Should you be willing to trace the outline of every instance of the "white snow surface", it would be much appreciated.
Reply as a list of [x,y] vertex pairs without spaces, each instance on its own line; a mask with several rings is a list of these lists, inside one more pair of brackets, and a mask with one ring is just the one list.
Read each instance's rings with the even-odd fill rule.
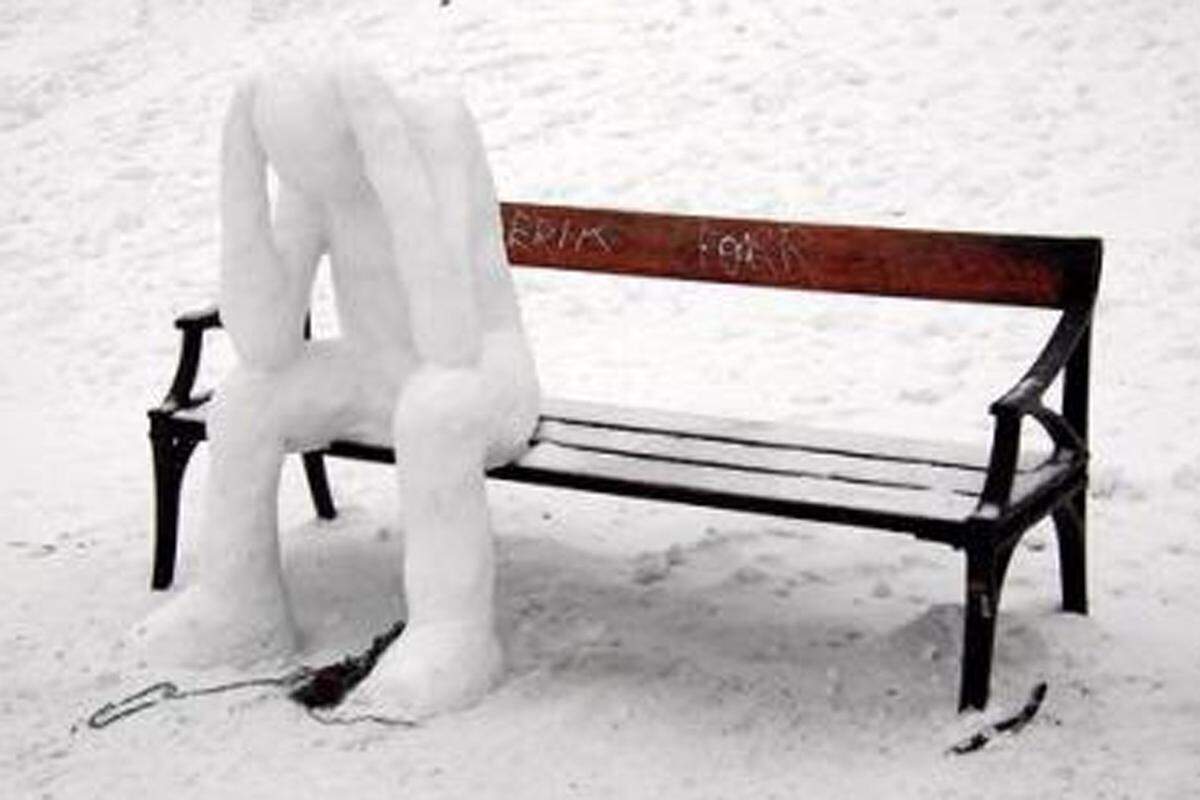
[[[699,0],[455,0],[448,8],[413,0],[111,0],[7,0],[0,9],[0,396],[0,600],[0,776],[6,797],[862,797],[1192,797],[1200,786],[1200,540],[1199,347],[1193,317],[1200,300],[1200,7],[1189,0],[1121,4],[1067,0],[866,3]],[[396,81],[457,80],[480,121],[501,198],[853,223],[1102,235],[1107,249],[1094,352],[1090,617],[1059,614],[1054,539],[1044,524],[1027,537],[1008,575],[988,714],[956,715],[962,556],[905,537],[495,483],[488,487],[499,552],[498,619],[509,663],[505,684],[477,707],[410,729],[320,726],[269,689],[168,703],[95,733],[80,722],[97,707],[166,677],[197,687],[245,673],[160,673],[139,664],[120,643],[125,630],[165,599],[148,592],[151,492],[145,411],[167,387],[179,344],[170,319],[215,297],[219,243],[216,182],[221,118],[235,80],[269,51],[309,51],[334,38],[387,65]],[[986,404],[1020,377],[1054,320],[1043,312],[648,282],[527,270],[517,286],[546,394],[987,443]],[[316,524],[295,463],[287,465],[280,504],[284,557],[308,664],[362,648],[397,615],[392,552],[401,540],[387,470],[335,461],[331,470],[341,518]],[[958,737],[1020,705],[1037,680],[1050,684],[1043,711],[1029,727],[965,758],[944,755]],[[186,481],[179,586],[186,586],[207,457],[201,448]],[[230,366],[229,348],[215,337],[207,383]],[[318,332],[333,325],[326,287],[317,306]]]

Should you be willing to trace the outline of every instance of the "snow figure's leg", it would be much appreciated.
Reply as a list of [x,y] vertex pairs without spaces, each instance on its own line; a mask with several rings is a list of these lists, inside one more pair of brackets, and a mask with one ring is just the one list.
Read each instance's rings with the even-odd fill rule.
[[404,633],[339,711],[349,717],[365,713],[392,718],[415,719],[475,702],[496,682],[503,664],[493,618],[494,553],[489,526],[483,473],[488,421],[481,365],[482,333],[474,283],[463,242],[465,234],[449,227],[433,185],[437,178],[415,147],[396,99],[375,75],[360,73],[341,77],[343,95],[369,178],[380,199],[392,236],[396,262],[407,297],[414,341],[421,364],[402,389],[394,417],[398,485],[405,540],[405,589],[409,619]]
[[240,367],[219,387],[208,419],[210,470],[205,493],[202,536],[197,537],[197,577],[177,596],[153,614],[134,632],[143,642],[147,657],[158,662],[199,667],[221,664],[243,665],[289,652],[295,646],[295,634],[281,569],[278,537],[277,498],[281,466],[285,453],[322,447],[335,437],[387,427],[385,405],[377,400],[380,393],[393,395],[391,388],[365,384],[365,371],[348,348],[339,342],[321,341],[306,345],[290,367],[274,374]]
[[197,539],[198,576],[182,593],[152,614],[136,631],[149,661],[189,667],[205,667],[221,664],[247,665],[261,659],[288,654],[295,646],[295,634],[282,577],[277,532],[277,494],[284,451],[282,429],[271,399],[282,391],[271,375],[237,370],[219,389],[208,419],[210,469],[205,494],[203,535]]
[[319,212],[314,204],[289,187],[281,187],[273,222],[266,184],[266,158],[251,121],[252,86],[240,87],[229,107],[223,139],[221,193],[222,231],[221,315],[242,363],[217,393],[209,415],[210,461],[198,580],[172,602],[155,612],[137,631],[152,659],[199,666],[223,662],[246,663],[291,650],[295,636],[281,573],[277,535],[277,491],[285,445],[316,436],[341,417],[355,395],[357,371],[335,345],[305,346],[302,333],[313,275],[323,247]]
[[366,713],[397,719],[415,719],[475,703],[493,686],[502,671],[502,655],[493,622],[494,556],[482,467],[487,421],[480,402],[482,383],[477,370],[428,366],[418,371],[404,388],[394,416],[398,490],[405,546],[404,581],[408,619],[405,631],[347,703],[343,713],[349,716]]

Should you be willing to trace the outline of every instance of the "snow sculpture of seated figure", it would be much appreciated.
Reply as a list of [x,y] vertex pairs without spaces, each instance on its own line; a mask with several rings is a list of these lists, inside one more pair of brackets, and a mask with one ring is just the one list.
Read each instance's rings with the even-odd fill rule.
[[[317,448],[338,437],[393,443],[405,546],[404,571],[408,626],[346,703],[349,712],[411,719],[470,704],[490,689],[502,666],[493,620],[494,560],[484,488],[484,469],[512,460],[523,451],[537,418],[538,386],[504,250],[498,202],[476,125],[461,99],[398,98],[378,75],[366,68],[273,67],[240,86],[229,107],[223,139],[221,314],[241,363],[215,394],[208,425],[211,457],[197,579],[138,629],[153,658],[181,665],[246,664],[287,653],[296,645],[277,539],[277,491],[284,452]],[[333,340],[303,341],[302,330],[316,265],[328,253],[342,336]],[[268,163],[279,180],[273,209],[268,193]]]

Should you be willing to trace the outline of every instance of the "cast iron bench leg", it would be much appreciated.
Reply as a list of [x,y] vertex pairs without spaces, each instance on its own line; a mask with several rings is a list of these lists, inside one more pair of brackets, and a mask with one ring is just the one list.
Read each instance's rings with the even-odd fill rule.
[[170,587],[173,581],[176,558],[180,494],[183,477],[190,457],[198,443],[198,439],[166,433],[155,433],[150,434],[154,474],[156,510],[155,549],[152,582],[152,590],[162,590]]
[[998,611],[1003,581],[1015,547],[1014,543],[1003,545],[989,544],[967,548],[967,576],[963,647],[959,710],[973,709],[982,711],[988,702],[990,679]]
[[1086,581],[1086,490],[1080,490],[1076,495],[1060,505],[1053,513],[1053,517],[1057,535],[1063,603],[1063,610],[1083,614],[1088,614],[1088,603]]
[[322,519],[330,520],[336,518],[336,510],[331,493],[323,457],[320,453],[311,452],[303,454],[304,469],[315,509],[318,516]]

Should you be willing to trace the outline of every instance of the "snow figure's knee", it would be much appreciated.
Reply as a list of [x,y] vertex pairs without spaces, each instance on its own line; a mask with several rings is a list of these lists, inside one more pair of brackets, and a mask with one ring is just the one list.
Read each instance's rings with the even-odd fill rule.
[[485,466],[491,468],[512,461],[526,449],[540,412],[540,390],[532,354],[525,338],[520,330],[492,332],[485,341],[484,356],[485,396],[490,412],[489,436]]
[[277,443],[281,438],[275,399],[280,395],[278,383],[271,374],[238,367],[222,384],[214,397],[207,423],[210,438],[217,446],[239,448],[252,448],[267,447]]
[[479,370],[454,368],[424,367],[413,375],[400,393],[393,419],[393,428],[399,450],[415,453],[431,450],[449,455],[453,452],[476,453],[482,458],[482,449],[486,434],[487,413],[484,381]]

